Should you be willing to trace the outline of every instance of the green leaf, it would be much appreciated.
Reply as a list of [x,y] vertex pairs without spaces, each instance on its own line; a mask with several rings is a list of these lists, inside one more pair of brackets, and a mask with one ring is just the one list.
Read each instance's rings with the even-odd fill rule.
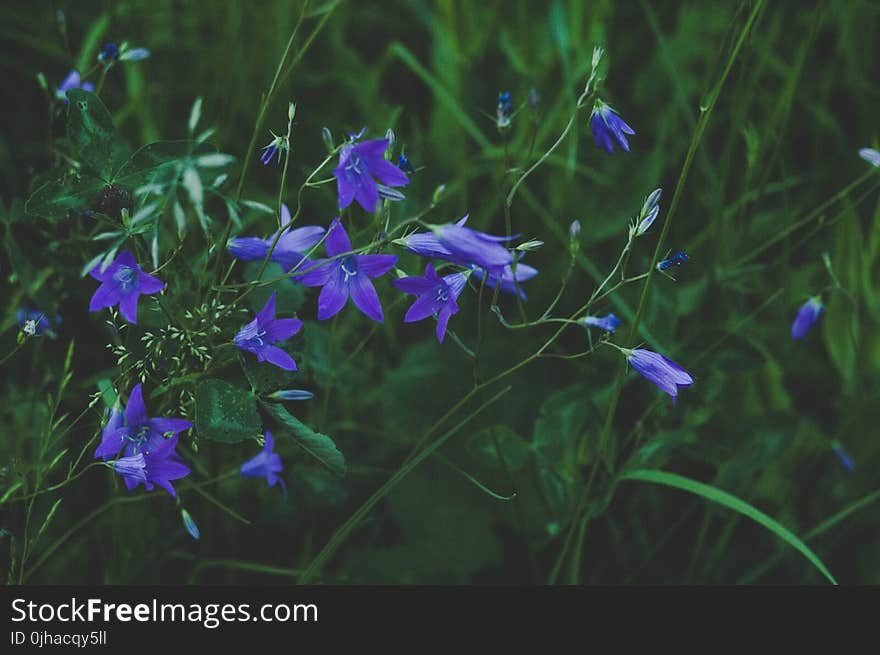
[[498,425],[478,431],[466,440],[466,449],[477,458],[481,464],[494,468],[500,465],[495,443],[496,437],[508,468],[512,472],[517,472],[523,469],[528,461],[531,446],[520,435],[507,425]]
[[195,400],[196,410],[195,415],[196,430],[201,437],[224,443],[236,443],[258,436],[262,431],[262,423],[257,410],[255,397],[249,392],[217,379],[209,379],[202,382],[196,389]]
[[92,175],[79,172],[72,172],[47,182],[37,188],[28,199],[25,205],[25,210],[28,214],[51,220],[56,220],[67,218],[70,212],[80,214],[93,205],[105,184],[102,180]]
[[112,121],[112,117],[98,96],[93,93],[79,89],[72,89],[67,93],[68,101],[67,135],[83,163],[91,168],[104,180],[109,180],[111,175],[126,154]]
[[715,487],[679,475],[658,470],[643,469],[629,472],[621,476],[619,480],[636,480],[674,487],[695,494],[733,510],[751,519],[764,527],[797,550],[832,583],[836,585],[837,581],[815,553],[797,536],[774,519],[742,500]]
[[113,183],[129,187],[136,187],[148,184],[171,183],[176,177],[179,169],[188,158],[216,152],[215,148],[206,144],[201,144],[192,140],[170,140],[155,142],[142,147],[135,152],[113,175]]
[[57,499],[51,508],[38,531],[36,536],[35,541],[39,540],[40,537],[44,532],[50,523],[63,499],[63,497]]
[[346,471],[346,466],[344,457],[331,438],[326,435],[316,432],[301,422],[291,414],[281,404],[261,403],[264,407],[274,418],[291,431],[293,437],[304,450],[326,466],[330,470],[339,475],[344,475]]

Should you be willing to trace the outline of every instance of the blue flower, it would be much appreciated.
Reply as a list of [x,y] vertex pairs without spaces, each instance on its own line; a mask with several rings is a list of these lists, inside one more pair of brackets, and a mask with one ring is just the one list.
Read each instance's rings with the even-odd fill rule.
[[432,230],[441,247],[451,254],[449,260],[462,265],[479,267],[487,270],[490,275],[502,276],[504,269],[512,263],[514,255],[501,243],[514,238],[490,235],[464,226],[462,221],[457,223],[431,226]]
[[405,173],[409,175],[415,173],[415,169],[413,165],[405,153],[400,153],[398,158],[398,162],[397,166]]
[[311,392],[306,390],[290,389],[276,391],[270,394],[268,398],[280,400],[295,401],[307,400],[313,398],[314,394]]
[[837,456],[841,464],[848,472],[852,472],[855,467],[855,462],[848,452],[847,452],[839,441],[836,440],[832,442],[832,449]]
[[298,319],[275,319],[275,310],[276,292],[273,292],[263,308],[252,321],[243,327],[235,336],[234,343],[241,350],[251,352],[256,355],[259,362],[267,361],[285,370],[296,371],[297,367],[294,361],[289,354],[280,348],[271,344],[287,340],[298,332],[304,323]]
[[56,90],[56,97],[66,103],[68,102],[66,95],[67,91],[71,89],[81,89],[89,92],[93,92],[95,88],[91,82],[82,82],[79,73],[75,70],[71,70]]
[[511,123],[513,108],[510,92],[500,92],[498,95],[496,107],[496,125],[499,130],[503,130],[509,127]]
[[670,258],[658,262],[657,267],[658,271],[664,271],[674,266],[680,267],[689,260],[689,256],[684,252],[678,252]]
[[191,515],[185,508],[181,508],[181,516],[186,530],[191,535],[193,539],[198,540],[200,539],[200,532],[197,525]]
[[130,323],[137,324],[137,308],[139,296],[156,293],[165,289],[165,284],[159,279],[144,272],[129,251],[122,251],[110,265],[102,272],[100,263],[88,273],[101,284],[91,298],[89,311],[95,311],[118,304],[120,313]]
[[[492,288],[500,284],[501,291],[505,293],[517,295],[525,301],[526,295],[521,287],[521,283],[535,277],[539,271],[533,267],[519,262],[517,262],[515,275],[512,265],[508,264],[499,272],[490,272],[486,278],[486,286]],[[486,273],[485,269],[475,267],[472,272],[478,280],[482,280]]]
[[791,333],[792,339],[798,340],[803,338],[816,321],[820,318],[824,311],[824,307],[820,296],[813,296],[806,301],[800,308],[791,326]]
[[623,151],[629,152],[630,148],[625,134],[634,135],[634,131],[609,105],[598,99],[595,104],[590,118],[591,128],[595,144],[610,154],[613,152],[615,140]]
[[409,182],[409,178],[401,169],[385,159],[384,154],[389,144],[388,138],[343,145],[340,151],[339,162],[333,173],[337,180],[339,210],[346,208],[355,200],[367,211],[372,213],[376,208],[379,201],[379,191],[374,177],[387,187],[406,186]]
[[321,264],[297,278],[303,285],[311,287],[323,286],[318,299],[318,320],[326,320],[337,314],[346,304],[350,296],[356,306],[364,315],[380,323],[385,321],[380,301],[371,280],[387,273],[397,261],[397,255],[361,255],[352,253],[351,242],[339,219],[335,218],[329,227],[324,249],[329,259],[319,260]]
[[864,160],[870,164],[875,167],[880,167],[880,153],[876,149],[870,148],[861,148],[858,152],[859,156]]
[[120,54],[119,47],[114,42],[107,42],[102,47],[98,59],[103,62],[112,62],[118,60]]
[[582,319],[582,321],[585,325],[599,328],[607,332],[614,332],[621,322],[621,319],[612,313],[609,313],[606,317],[587,316]]
[[659,201],[662,194],[662,189],[658,188],[653,191],[646,199],[640,212],[638,222],[635,228],[634,236],[641,236],[649,230],[659,213]]
[[437,274],[432,264],[427,263],[424,277],[405,277],[396,279],[392,283],[395,287],[408,294],[418,296],[404,317],[404,322],[413,322],[422,320],[431,316],[437,316],[436,336],[439,342],[443,342],[450,317],[460,311],[456,301],[465,286],[468,274],[459,272],[441,277]]
[[[54,335],[52,324],[43,312],[32,310],[18,309],[16,315],[17,321],[23,332],[29,336],[39,336],[43,334],[50,336]],[[61,322],[61,317],[57,315],[53,321],[57,324]]]
[[149,50],[145,48],[133,48],[131,49],[124,49],[119,56],[119,61],[139,61],[148,58],[151,54]]
[[655,352],[642,349],[619,349],[627,358],[630,365],[644,377],[670,396],[675,403],[679,387],[690,387],[694,381],[691,375],[676,363],[662,355]]
[[[190,470],[175,451],[179,433],[192,427],[192,423],[184,419],[172,418],[148,418],[142,392],[142,385],[138,384],[132,391],[123,414],[118,408],[114,407],[102,432],[102,440],[93,457],[106,461],[114,459],[121,450],[124,455],[113,463],[114,470],[122,476],[129,491],[143,483],[148,491],[153,489],[155,484],[168,491],[173,496],[177,495],[170,481],[187,476]],[[171,438],[164,438],[165,433],[173,433]],[[139,456],[144,459],[141,467]]]
[[275,157],[276,163],[280,163],[281,153],[287,146],[287,139],[283,136],[278,136],[273,133],[273,139],[270,143],[263,147],[260,159],[263,165],[268,165]]
[[267,479],[268,486],[272,487],[279,481],[284,489],[285,485],[284,482],[278,475],[283,469],[282,463],[279,455],[273,452],[274,448],[274,440],[271,432],[265,431],[265,444],[263,450],[256,456],[241,465],[239,474],[243,477],[263,477]]
[[[270,260],[280,265],[286,273],[296,268],[303,269],[307,267],[309,262],[304,253],[309,251],[322,239],[325,229],[319,226],[305,226],[294,229],[286,229],[278,239]],[[264,239],[253,237],[240,237],[229,240],[228,248],[232,256],[243,261],[263,260],[268,253],[277,233],[268,239]],[[281,213],[281,226],[289,225],[291,217],[287,204],[282,204]],[[290,277],[292,282],[297,281]]]

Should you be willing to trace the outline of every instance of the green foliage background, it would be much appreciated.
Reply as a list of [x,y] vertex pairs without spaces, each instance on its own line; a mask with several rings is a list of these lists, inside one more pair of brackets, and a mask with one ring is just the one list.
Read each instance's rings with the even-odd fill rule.
[[[613,422],[615,473],[599,464],[587,521],[571,522],[594,461],[621,362],[610,347],[578,360],[540,359],[506,379],[511,391],[453,435],[376,503],[323,567],[321,581],[342,583],[544,583],[559,560],[558,581],[576,583],[822,583],[823,574],[775,534],[718,499],[725,491],[773,518],[807,544],[841,583],[880,583],[880,442],[876,427],[880,421],[880,175],[855,154],[880,139],[880,4],[857,1],[773,3],[763,7],[726,80],[687,179],[665,245],[692,256],[675,281],[654,277],[638,340],[680,362],[697,380],[674,406],[644,379],[628,375]],[[534,137],[538,154],[561,133],[589,71],[593,45],[604,45],[608,62],[602,94],[636,130],[630,154],[604,155],[590,139],[587,110],[580,113],[572,134],[520,190],[512,209],[513,230],[547,243],[526,259],[542,273],[527,284],[529,314],[535,317],[554,298],[567,263],[569,222],[577,217],[583,226],[581,250],[561,308],[564,315],[579,306],[613,265],[645,194],[664,187],[659,234],[692,137],[754,3],[650,2],[473,2],[310,3],[294,48],[303,55],[269,107],[259,145],[284,128],[288,100],[298,103],[286,201],[325,154],[321,127],[339,137],[366,124],[375,138],[391,127],[417,167],[397,216],[411,216],[427,206],[440,183],[447,191],[429,218],[441,223],[469,213],[476,228],[503,234],[506,149],[490,118],[498,91],[508,89],[519,106],[534,86],[542,98],[537,113],[523,108],[515,119],[507,151],[519,162]],[[52,139],[65,136],[64,119],[50,119],[35,74],[43,71],[54,89],[70,68],[89,69],[102,42],[125,40],[153,51],[148,61],[112,68],[100,95],[132,150],[160,139],[185,139],[192,101],[202,97],[202,126],[217,128],[208,141],[240,160],[245,155],[260,101],[302,8],[296,1],[190,3],[153,1],[3,3],[0,158],[3,234],[0,357],[16,348],[15,309],[34,301],[64,316],[56,339],[33,340],[3,364],[0,494],[34,488],[37,435],[77,418],[114,367],[103,318],[86,312],[94,284],[78,272],[99,250],[77,226],[28,216],[23,203],[53,161]],[[345,456],[344,478],[287,440],[278,447],[286,466],[288,497],[253,480],[228,479],[201,495],[181,485],[181,497],[202,531],[198,543],[185,534],[178,510],[163,492],[129,494],[107,471],[93,471],[35,502],[30,526],[15,502],[0,506],[1,547],[14,571],[23,533],[36,542],[28,583],[286,582],[297,581],[334,533],[399,468],[424,431],[471,388],[473,364],[452,342],[439,347],[428,324],[401,325],[406,304],[385,287],[386,324],[376,329],[363,316],[349,316],[334,329],[314,321],[315,294],[283,287],[279,306],[309,321],[294,354],[301,367],[291,384],[316,392],[315,400],[287,405],[298,439],[326,449],[325,432]],[[536,350],[549,330],[507,331],[471,293],[451,327],[472,346],[482,310],[481,366],[493,373]],[[256,453],[256,443],[208,444],[185,444],[194,479],[208,479]],[[827,253],[844,292],[826,294],[826,314],[805,340],[792,342],[789,325],[802,301],[831,284],[822,254]],[[62,448],[76,454],[101,428],[101,406],[93,407],[42,456],[42,470]],[[244,197],[272,206],[278,190],[279,169],[252,162]],[[303,194],[303,221],[327,226],[335,211],[335,188],[330,185]],[[626,286],[601,306],[624,319],[620,345],[636,311],[641,284]],[[644,471],[668,471],[709,486],[682,492]],[[270,234],[272,217],[247,211],[240,234]],[[190,227],[183,256],[200,263],[207,247],[198,227]],[[577,353],[588,347],[584,330],[569,329],[554,352]],[[656,233],[633,252],[632,269],[649,267]],[[836,439],[853,455],[856,470],[847,473],[831,450]],[[215,231],[229,220],[221,202],[204,204]],[[63,386],[65,355],[73,339],[72,378]],[[415,275],[419,259],[406,255],[398,265]],[[512,475],[499,468],[496,438]],[[63,478],[66,459],[43,483]],[[568,533],[577,546],[558,559]],[[235,280],[251,280],[256,271],[242,267]],[[500,306],[512,318],[517,307],[506,298]],[[246,375],[253,386],[282,386]],[[306,50],[305,39],[330,12]],[[259,309],[268,291],[248,304]]]

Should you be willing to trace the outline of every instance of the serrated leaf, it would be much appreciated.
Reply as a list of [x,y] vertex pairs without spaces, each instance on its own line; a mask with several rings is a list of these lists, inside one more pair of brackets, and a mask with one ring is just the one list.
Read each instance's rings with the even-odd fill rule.
[[259,436],[262,432],[262,425],[253,394],[221,380],[208,379],[198,385],[195,396],[195,417],[196,429],[200,437],[224,443],[235,443]]
[[329,436],[316,432],[296,418],[282,405],[262,402],[261,403],[268,413],[288,429],[296,442],[308,453],[338,475],[344,475],[346,471],[346,466],[344,457]]

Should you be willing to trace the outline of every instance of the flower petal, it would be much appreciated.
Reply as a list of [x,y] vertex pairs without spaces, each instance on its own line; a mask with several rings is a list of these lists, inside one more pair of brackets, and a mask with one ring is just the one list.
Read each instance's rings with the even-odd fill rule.
[[369,318],[380,323],[384,321],[384,317],[380,301],[373,285],[369,278],[363,275],[357,275],[349,281],[349,289],[351,297],[356,306]]
[[128,428],[135,431],[138,427],[147,423],[148,419],[142,391],[142,384],[138,383],[131,391],[125,410],[125,417]]
[[397,262],[399,256],[393,255],[357,255],[356,259],[359,272],[363,273],[370,278],[376,278],[381,276],[388,272]]
[[345,305],[349,296],[349,292],[348,285],[343,284],[337,269],[334,269],[334,274],[329,277],[327,282],[323,287],[318,300],[318,320],[326,320],[337,314]]
[[265,347],[263,350],[264,361],[268,361],[276,366],[285,370],[293,371],[298,370],[294,360],[288,353],[279,347],[270,345]]
[[297,333],[302,328],[303,322],[298,319],[275,319],[264,326],[266,341],[271,343],[283,341],[288,339]]
[[351,242],[342,224],[338,218],[334,218],[328,229],[328,234],[325,243],[326,254],[330,257],[334,257],[352,250]]

